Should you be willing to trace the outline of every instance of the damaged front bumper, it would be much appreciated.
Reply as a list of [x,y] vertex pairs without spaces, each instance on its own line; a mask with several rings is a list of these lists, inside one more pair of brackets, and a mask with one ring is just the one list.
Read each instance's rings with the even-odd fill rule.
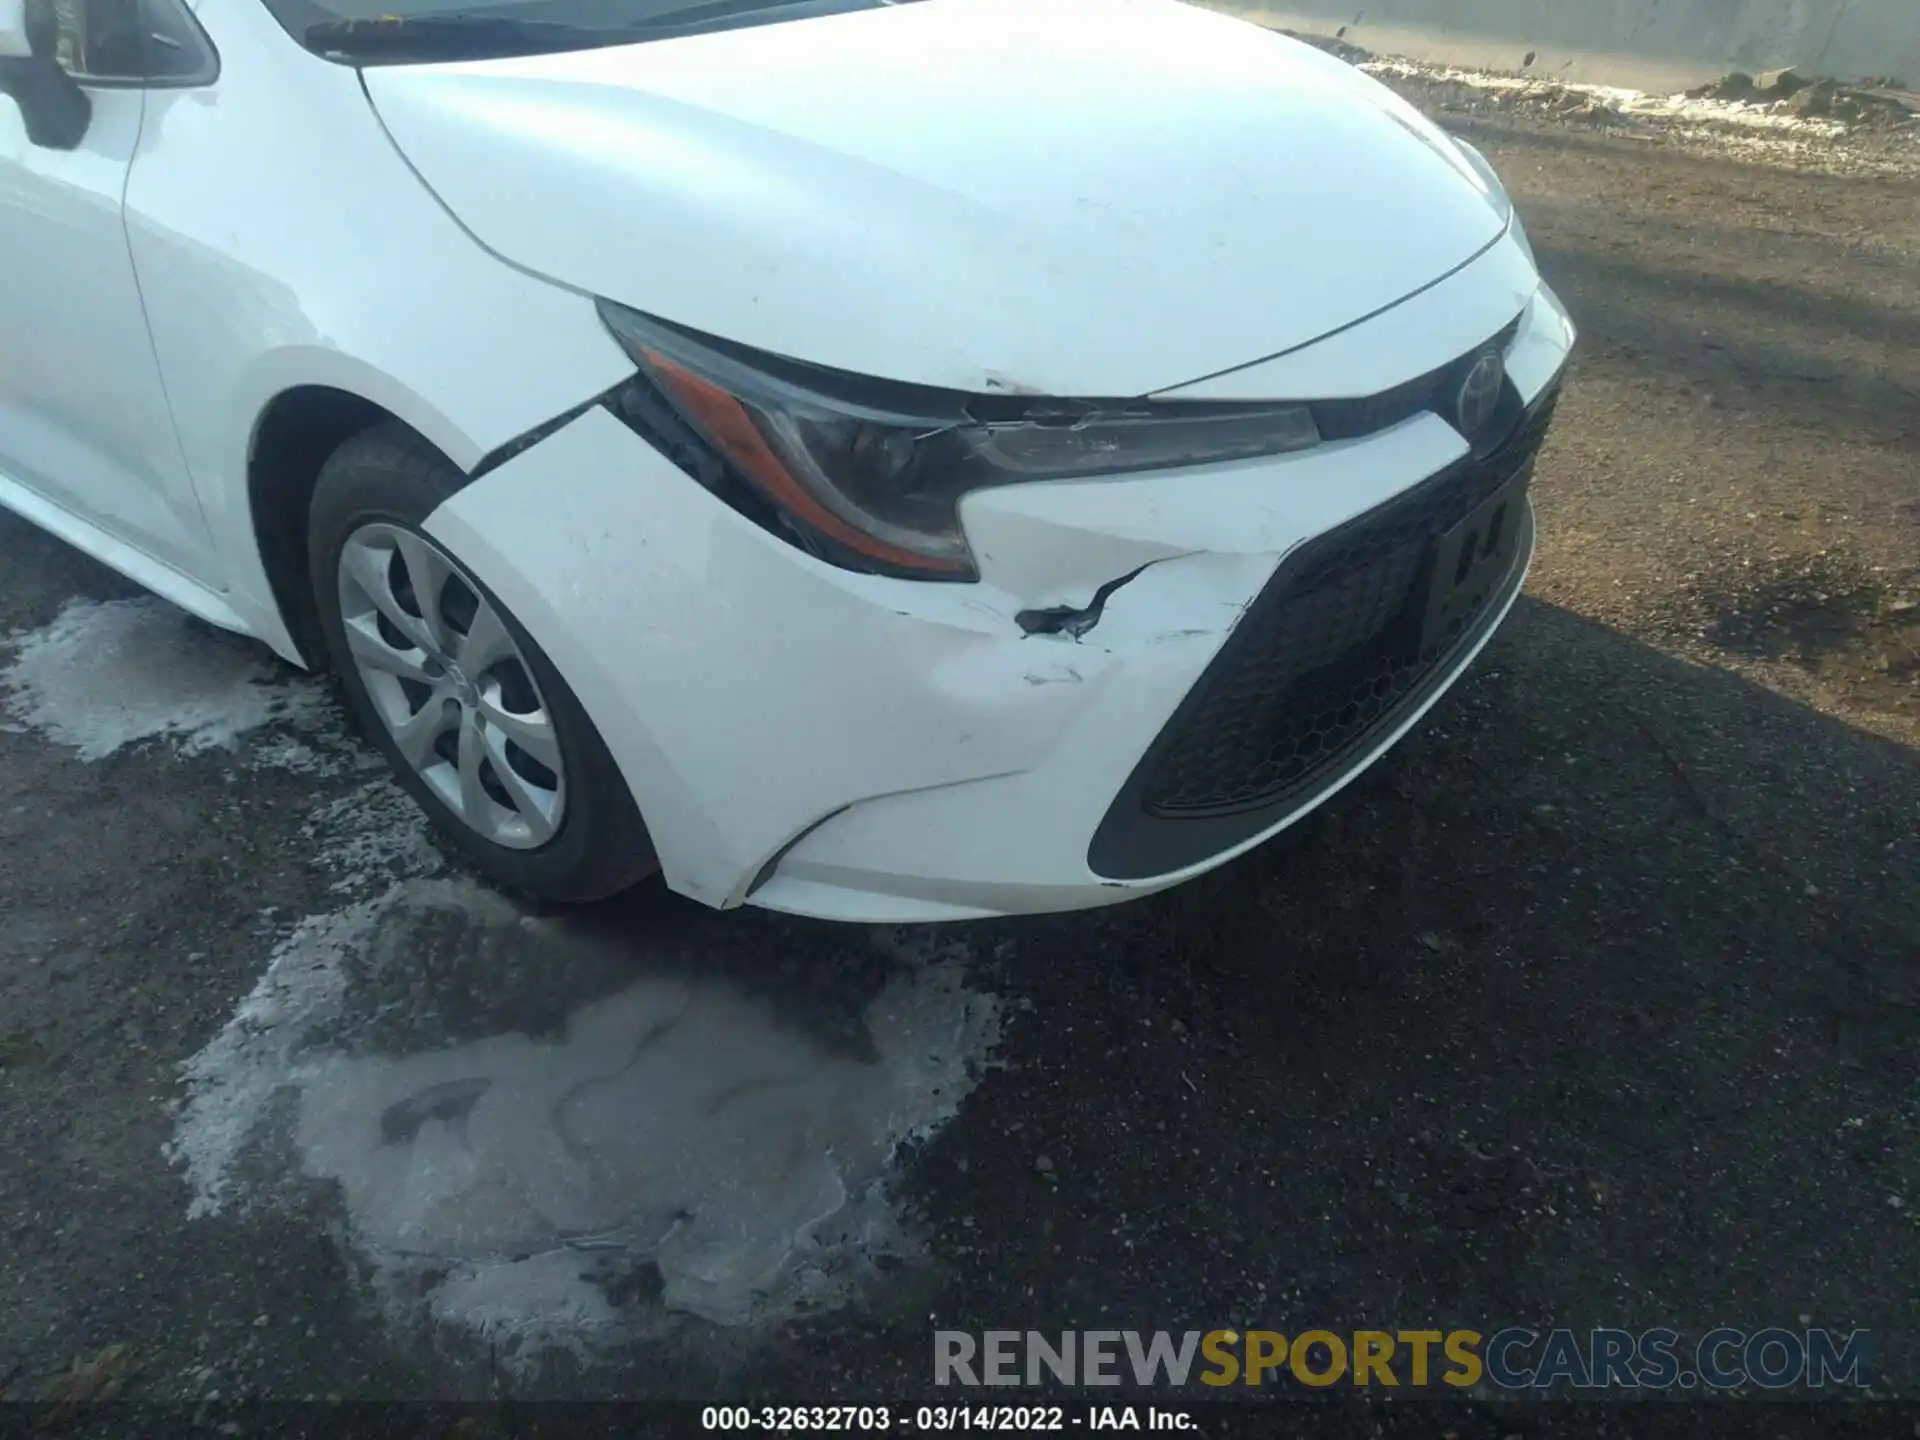
[[[1171,736],[1198,734],[1216,766],[1254,762],[1234,707],[1280,703],[1220,682],[1222,674],[1251,675],[1247,635],[1307,651],[1266,622],[1306,566],[1353,568],[1326,544],[1475,467],[1458,432],[1429,413],[1356,441],[1199,471],[1001,488],[967,496],[961,516],[982,573],[978,585],[933,585],[846,572],[814,561],[715,500],[604,410],[592,409],[472,483],[431,516],[426,527],[466,561],[541,643],[591,715],[641,805],[670,887],[699,900],[867,922],[939,920],[1084,908],[1164,889],[1260,844],[1352,779],[1420,717],[1487,641],[1518,592],[1532,548],[1531,513],[1518,491],[1484,593],[1454,633],[1419,637],[1420,665],[1368,715],[1356,715],[1306,785],[1194,786],[1191,753],[1171,790],[1161,782]],[[1546,393],[1572,333],[1544,287],[1520,329],[1510,373],[1526,402]],[[1399,582],[1368,571],[1336,616],[1310,617],[1309,638],[1393,598],[1374,591]],[[1478,492],[1439,528],[1455,529],[1499,488],[1483,473]],[[1334,673],[1307,667],[1296,678],[1320,686]]]

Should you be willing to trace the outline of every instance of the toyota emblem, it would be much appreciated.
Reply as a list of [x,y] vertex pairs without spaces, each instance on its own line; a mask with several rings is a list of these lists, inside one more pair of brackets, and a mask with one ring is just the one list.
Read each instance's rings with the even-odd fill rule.
[[1470,439],[1477,435],[1491,419],[1499,403],[1505,377],[1503,357],[1498,350],[1488,350],[1478,357],[1462,382],[1456,403],[1456,423],[1462,435]]

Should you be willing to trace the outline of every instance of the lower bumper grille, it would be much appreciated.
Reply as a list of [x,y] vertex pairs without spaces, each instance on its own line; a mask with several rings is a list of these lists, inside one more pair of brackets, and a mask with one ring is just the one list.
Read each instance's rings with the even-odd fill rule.
[[[1531,542],[1523,485],[1552,418],[1556,396],[1551,390],[1524,414],[1507,439],[1491,454],[1462,463],[1301,547],[1271,580],[1139,766],[1097,834],[1090,860],[1095,871],[1114,878],[1137,878],[1181,868],[1240,842],[1340,780],[1383,731],[1416,706],[1449,669],[1448,661],[1487,625]],[[1449,583],[1478,569],[1482,575],[1454,594]]]

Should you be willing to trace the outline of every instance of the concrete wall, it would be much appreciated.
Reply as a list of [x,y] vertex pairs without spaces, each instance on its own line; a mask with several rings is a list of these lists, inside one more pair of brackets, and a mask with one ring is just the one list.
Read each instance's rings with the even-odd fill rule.
[[1888,76],[1920,89],[1920,0],[1208,0],[1214,7],[1274,26],[1329,36],[1345,26],[1345,38],[1372,51],[1469,66],[1518,71],[1529,51],[1537,56],[1528,73],[1659,91],[1690,87],[1734,70],[1757,71],[1787,66],[1845,80]]

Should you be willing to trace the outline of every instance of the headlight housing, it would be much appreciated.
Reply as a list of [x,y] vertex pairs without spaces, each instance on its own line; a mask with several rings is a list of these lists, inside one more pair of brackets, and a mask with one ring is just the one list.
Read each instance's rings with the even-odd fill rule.
[[603,299],[599,313],[642,372],[615,407],[697,480],[779,526],[819,557],[844,567],[922,579],[971,580],[978,576],[957,516],[960,497],[977,489],[1026,482],[1175,468],[1272,455],[1311,447],[1321,439],[1308,405],[1170,404],[1138,400],[1079,401],[968,394],[874,380],[752,352],[688,332]]

